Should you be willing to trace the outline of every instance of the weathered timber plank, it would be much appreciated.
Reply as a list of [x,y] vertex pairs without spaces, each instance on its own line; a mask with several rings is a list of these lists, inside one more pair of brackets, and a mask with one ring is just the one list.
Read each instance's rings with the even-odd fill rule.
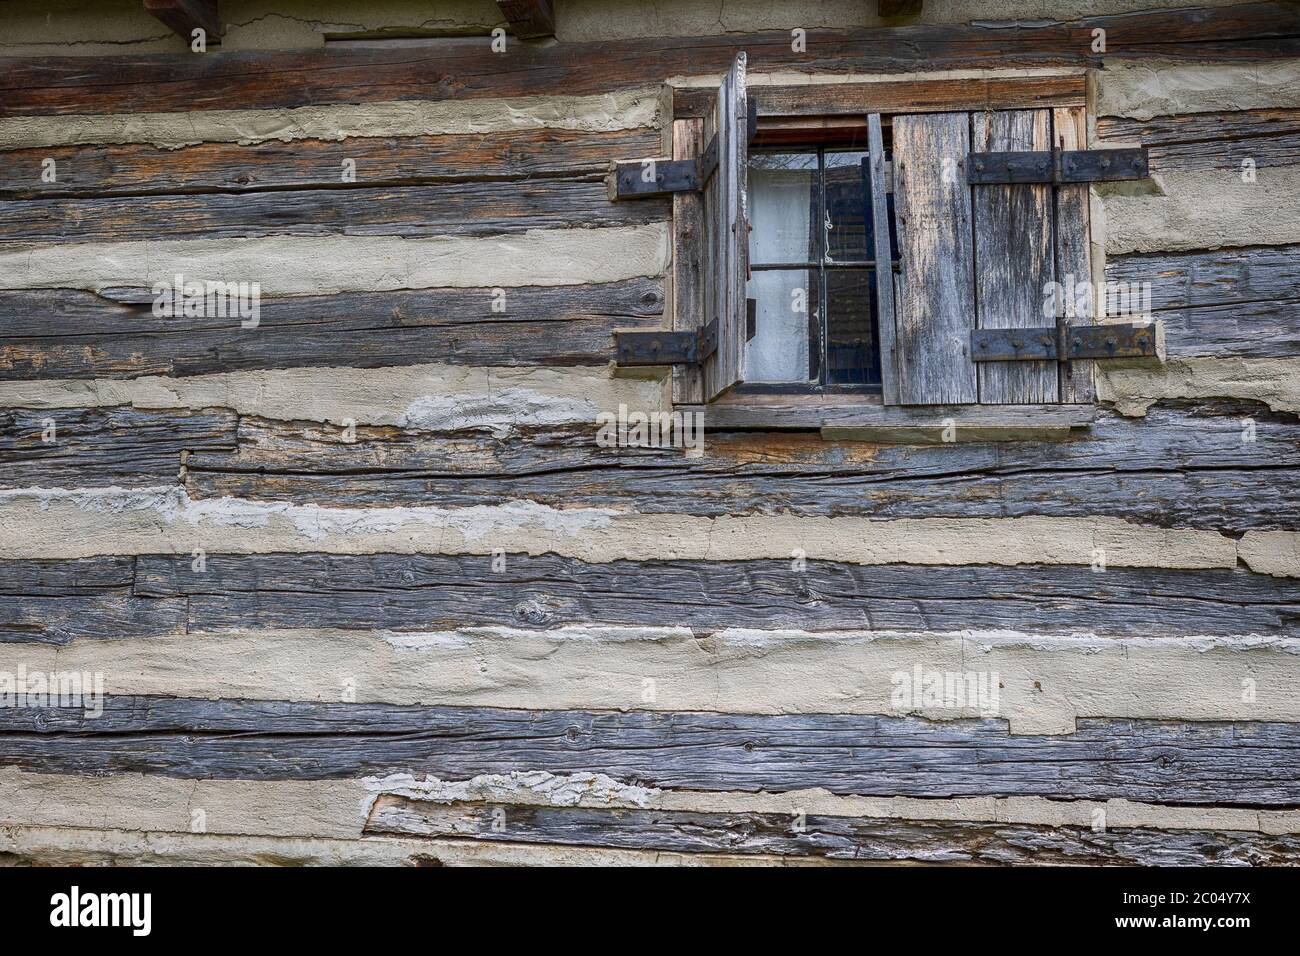
[[[621,86],[645,86],[672,75],[720,75],[740,49],[749,52],[756,70],[792,69],[810,73],[839,72],[879,73],[989,66],[1099,65],[1113,59],[1245,60],[1284,58],[1300,50],[1300,11],[1286,3],[1253,3],[1227,7],[1176,9],[1063,21],[992,22],[808,31],[806,50],[793,51],[787,31],[718,37],[708,36],[516,46],[504,57],[494,53],[482,37],[441,39],[394,49],[366,48],[293,52],[246,51],[206,55],[10,58],[0,62],[0,116],[226,109],[234,102],[249,110],[319,103],[353,103],[545,94],[602,93]],[[1093,29],[1106,30],[1107,54],[1091,52]]]
[[1109,282],[1149,287],[1153,312],[1166,326],[1166,349],[1169,355],[1202,356],[1278,357],[1300,354],[1300,245],[1277,247],[1257,247],[1186,254],[1147,254],[1112,257],[1107,262],[1106,277]]
[[[701,628],[903,629],[944,631],[1006,628],[1039,633],[1082,631],[1105,635],[1300,634],[1300,581],[1239,570],[1182,571],[1115,568],[1099,574],[1087,566],[863,566],[810,561],[805,572],[794,572],[787,561],[585,563],[552,555],[512,555],[500,572],[484,556],[275,554],[271,555],[209,555],[203,571],[194,571],[190,555],[139,556],[134,594],[141,597],[188,597],[190,632],[326,626],[359,629],[421,630],[468,625],[557,626],[572,624],[662,625],[665,607],[672,607],[672,623]],[[1081,561],[1088,561],[1090,542],[1081,542]]]
[[1285,807],[1300,805],[1300,724],[1253,722],[1175,722],[1099,719],[1080,720],[1073,734],[1011,737],[1003,720],[987,719],[933,722],[912,718],[841,715],[731,715],[719,713],[538,711],[372,704],[109,697],[97,718],[72,708],[0,708],[0,765],[50,773],[154,773],[185,778],[326,779],[401,772],[463,780],[484,773],[541,770],[557,773],[600,772],[623,781],[671,789],[778,792],[820,787],[837,794],[936,797],[1024,795],[1072,799],[1130,799],[1158,803]]
[[[703,196],[697,192],[682,192],[673,197],[672,291],[674,306],[671,313],[674,331],[698,332],[706,324],[705,313],[706,296],[704,243],[705,217]],[[698,159],[705,146],[703,120],[676,120],[673,124],[673,160]],[[701,365],[694,364],[673,366],[673,401],[678,404],[704,401],[704,381]]]
[[144,8],[189,43],[195,30],[203,30],[208,36],[213,43],[222,35],[222,23],[218,10],[218,0],[144,0]]
[[[422,185],[444,181],[570,177],[602,174],[611,158],[653,154],[659,147],[659,132],[650,128],[604,132],[542,128],[480,133],[401,137],[353,137],[343,141],[297,140],[286,142],[276,140],[255,144],[205,143],[174,150],[140,144],[82,145],[8,151],[0,168],[0,198],[10,199],[225,192],[242,193],[279,189],[331,188],[352,189]],[[43,161],[52,158],[58,175],[55,182],[42,182]],[[344,182],[344,163],[350,159],[355,167],[355,183]]]
[[[1034,328],[1044,326],[1042,310],[1044,290],[1055,278],[1053,239],[1053,189],[1048,184],[975,185],[971,207],[974,235],[975,314],[980,329]],[[1057,402],[1059,395],[1058,370],[1055,362],[982,362],[977,369],[979,402],[986,404],[1032,404]],[[971,152],[1001,152],[1021,150],[1046,150],[1051,148],[1051,115],[1048,109],[973,113],[970,118]]]
[[509,23],[513,34],[522,39],[536,39],[555,35],[554,15],[551,0],[497,0],[497,5]]
[[145,240],[157,237],[162,222],[170,239],[247,237],[281,235],[314,236],[489,236],[537,229],[626,225],[668,220],[671,206],[664,198],[635,203],[610,203],[599,180],[540,180],[472,182],[389,188],[282,190],[234,195],[222,194],[114,197],[98,199],[39,199],[0,201],[0,241],[76,242]]
[[[883,518],[930,517],[1111,516],[1151,525],[1240,530],[1297,526],[1300,521],[1300,423],[1253,405],[1209,405],[1153,408],[1140,420],[1104,413],[1090,430],[1071,432],[1069,440],[907,445],[822,441],[817,434],[708,432],[703,457],[689,459],[676,449],[598,447],[588,428],[520,430],[503,439],[472,432],[437,434],[359,427],[351,444],[318,428],[249,419],[241,420],[239,452],[190,454],[185,485],[193,497],[236,497],[337,505],[498,504],[524,498],[562,507],[578,499],[592,506],[628,508],[647,513],[853,515]],[[1244,417],[1255,420],[1255,442],[1242,441]]]
[[1138,142],[1148,147],[1149,166],[1154,172],[1229,169],[1242,169],[1245,160],[1250,160],[1256,168],[1295,165],[1300,159],[1300,109],[1261,109],[1208,113],[1181,114],[1144,120],[1120,117],[1098,117],[1097,134],[1100,139],[1127,143]]
[[434,362],[479,365],[603,365],[611,359],[614,328],[656,328],[662,320],[664,298],[661,280],[638,279],[606,284],[508,288],[501,297],[491,288],[455,288],[261,299],[257,329],[242,329],[239,317],[154,317],[148,289],[122,296],[128,302],[77,290],[0,291],[0,380],[64,378],[129,378],[147,375],[192,375],[253,369],[335,366],[370,368]]
[[[1061,185],[1053,190],[1056,220],[1053,240],[1056,281],[1065,286],[1072,281],[1090,286],[1092,281],[1091,244],[1090,185],[1081,183]],[[1095,399],[1094,363],[1087,360],[1072,360],[1059,364],[1060,400],[1064,402],[1092,403]],[[1052,147],[1064,150],[1079,150],[1087,147],[1087,109],[1080,107],[1053,109],[1052,114]],[[1094,309],[1078,307],[1074,302],[1061,301],[1056,308],[1055,325],[1089,325],[1095,322]]]
[[11,642],[65,644],[77,638],[100,638],[115,634],[161,635],[185,633],[186,598],[137,598],[131,593],[136,568],[134,557],[107,557],[66,561],[0,561],[0,643]]
[[1086,828],[1004,823],[799,815],[613,809],[458,803],[444,804],[385,795],[375,802],[364,829],[365,834],[644,849],[668,852],[767,854],[791,857],[820,857],[839,860],[1014,865],[1294,865],[1300,861],[1300,836],[1241,832],[1171,831],[1143,828],[1114,828],[1099,832]]
[[0,488],[123,486],[174,484],[179,480],[183,452],[194,451],[214,452],[235,449],[236,417],[233,413],[176,414],[145,412],[120,407],[35,410],[31,409],[0,409]]
[[[1085,105],[1085,79],[1082,73],[1061,75],[923,80],[895,82],[847,83],[786,86],[755,86],[748,91],[756,102],[759,116],[820,116],[842,114],[858,116],[873,112],[892,113],[968,110],[1023,109],[1047,106]],[[702,118],[713,105],[714,91],[706,87],[676,87],[673,92],[674,118]]]
[[969,118],[963,113],[897,115],[893,125],[893,163],[897,229],[901,264],[896,305],[896,341],[900,403],[906,405],[970,404],[979,401],[976,367],[970,358],[969,334],[976,326],[977,307],[972,226],[972,192],[965,179],[965,158],[971,150]]

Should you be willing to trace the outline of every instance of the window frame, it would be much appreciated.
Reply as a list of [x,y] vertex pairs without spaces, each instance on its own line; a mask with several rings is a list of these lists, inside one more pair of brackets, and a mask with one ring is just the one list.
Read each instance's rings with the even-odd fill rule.
[[[868,82],[818,77],[816,82],[798,86],[750,85],[749,95],[758,100],[758,148],[833,140],[848,126],[863,130],[871,113],[880,114],[886,123],[894,114],[1052,109],[1055,117],[1073,117],[1072,129],[1054,135],[1057,146],[1081,149],[1087,115],[1086,70],[968,71],[970,76],[936,78],[923,75]],[[708,403],[691,391],[689,368],[674,371],[673,406],[705,412],[714,427],[821,429],[826,437],[890,437],[903,431],[949,429],[954,425],[965,433],[1055,433],[1086,425],[1096,417],[1091,362],[1075,362],[1071,389],[1063,389],[1059,405],[889,405],[880,393],[805,388],[797,383],[790,389],[775,383],[740,383]],[[674,158],[698,158],[701,142],[699,115],[716,88],[683,87],[672,91],[674,118],[667,128]],[[674,329],[701,327],[700,314],[678,296],[691,285],[680,280],[689,263],[683,261],[682,236],[691,234],[690,203],[698,197],[674,196],[674,254],[669,305]],[[1088,186],[1083,185],[1082,212],[1087,227]],[[1085,258],[1093,252],[1087,232],[1080,244]],[[882,365],[889,358],[881,327],[880,358]]]

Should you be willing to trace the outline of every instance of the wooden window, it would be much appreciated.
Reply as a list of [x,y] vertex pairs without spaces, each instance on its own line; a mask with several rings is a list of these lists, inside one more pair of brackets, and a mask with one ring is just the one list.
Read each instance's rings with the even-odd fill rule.
[[[1054,288],[1091,282],[1088,183],[1062,174],[1060,150],[1082,150],[1086,118],[1083,75],[747,88],[743,53],[716,92],[678,91],[673,158],[696,161],[701,191],[674,195],[674,329],[697,332],[702,363],[677,369],[673,395],[679,404],[706,403],[717,424],[802,427],[913,426],[949,421],[987,427],[1069,428],[1092,419],[1092,361],[1089,341],[1066,343],[1093,315],[1064,313]],[[1046,179],[1041,168],[1013,170],[1003,178],[967,176],[973,155],[1031,152],[1050,159]]]

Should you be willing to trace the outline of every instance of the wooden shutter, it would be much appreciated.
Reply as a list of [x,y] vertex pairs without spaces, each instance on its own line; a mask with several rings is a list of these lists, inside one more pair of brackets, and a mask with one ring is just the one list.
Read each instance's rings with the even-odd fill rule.
[[895,211],[901,261],[895,315],[895,363],[899,404],[962,404],[978,402],[977,372],[970,358],[970,333],[976,326],[971,187],[966,182],[964,164],[970,149],[970,120],[965,112],[895,116],[893,123],[893,152]]
[[745,294],[748,270],[748,219],[746,205],[746,180],[748,141],[748,106],[746,92],[746,54],[739,52],[720,88],[713,114],[706,117],[703,141],[708,145],[702,160],[702,174],[707,176],[714,161],[717,169],[706,181],[703,200],[706,335],[716,334],[717,347],[703,362],[704,398],[709,401],[743,380],[746,337],[746,309]]
[[[968,183],[968,154],[1035,153],[1050,160],[1053,143],[1075,143],[1079,116],[1043,109],[894,116],[893,121],[894,190],[901,262],[895,302],[893,390],[886,375],[886,403],[896,394],[898,404],[1001,404],[1038,405],[1091,399],[1087,362],[1061,363],[1057,359],[1008,361],[972,360],[972,331],[1033,329],[1034,335],[1003,336],[1012,340],[1056,340],[1051,329],[1064,320],[1043,307],[1054,302],[1049,289],[1062,268],[1076,275],[1076,281],[1087,281],[1087,212],[1087,185],[1053,186],[1051,179],[1025,173],[1022,181]],[[1053,136],[1053,125],[1069,120],[1070,134]]]
[[[1044,293],[1054,278],[1052,184],[1019,183],[973,186],[974,268],[976,279],[976,320],[978,328],[1034,329],[1052,325],[1056,316],[1043,314]],[[978,375],[979,402],[986,404],[1054,404],[1059,398],[1057,361],[1051,361],[979,362]],[[1050,113],[1049,109],[971,113],[972,152],[1051,150]]]

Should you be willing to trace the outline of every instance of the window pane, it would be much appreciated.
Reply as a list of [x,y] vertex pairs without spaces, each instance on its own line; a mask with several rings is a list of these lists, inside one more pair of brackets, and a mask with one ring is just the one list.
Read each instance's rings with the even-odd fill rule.
[[817,378],[818,370],[809,362],[817,359],[819,352],[816,329],[820,321],[817,311],[817,272],[805,270],[755,270],[747,285],[746,296],[756,300],[756,334],[747,343],[745,381],[750,382],[783,383],[806,383]]
[[853,269],[826,269],[827,303],[827,384],[842,385],[878,384],[880,380],[874,333],[875,272],[869,270]]
[[827,262],[867,261],[874,258],[868,225],[871,221],[869,176],[868,153],[861,151],[828,151],[825,155],[826,214],[825,221]]
[[815,153],[756,153],[750,155],[748,173],[748,201],[752,232],[750,236],[751,263],[802,263],[816,261],[815,234],[812,228],[817,219],[817,198],[815,190],[818,159]]

